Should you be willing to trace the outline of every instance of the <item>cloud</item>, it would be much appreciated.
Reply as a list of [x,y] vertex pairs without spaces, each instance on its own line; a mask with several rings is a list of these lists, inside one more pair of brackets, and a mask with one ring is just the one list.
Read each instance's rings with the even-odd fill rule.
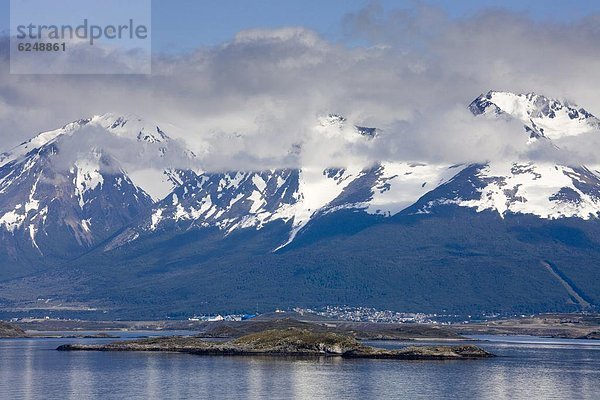
[[61,171],[69,171],[76,160],[91,160],[100,158],[103,162],[99,164],[101,171],[109,173],[118,173],[122,168],[129,172],[138,171],[140,167],[161,170],[175,166],[186,169],[192,169],[198,166],[187,154],[184,145],[178,140],[172,140],[167,143],[151,143],[143,141],[138,141],[135,134],[131,137],[118,136],[97,125],[89,124],[82,126],[76,134],[60,136],[55,143],[59,151],[51,159],[55,169]]
[[[476,96],[491,89],[522,93],[534,91],[551,97],[566,98],[600,116],[600,36],[600,14],[569,23],[539,23],[514,13],[495,9],[462,19],[451,19],[439,9],[419,3],[411,7],[385,12],[375,1],[361,11],[342,17],[347,44],[329,42],[303,27],[247,30],[239,33],[229,42],[174,56],[155,54],[151,76],[22,76],[8,75],[7,38],[0,43],[0,134],[6,148],[28,138],[39,131],[53,129],[69,121],[107,112],[133,113],[175,126],[166,132],[185,141],[201,156],[203,169],[257,169],[304,164],[341,165],[352,162],[367,163],[378,159],[453,163],[494,159],[557,158],[556,152],[526,145],[527,137],[518,124],[472,117],[465,108]],[[353,140],[350,132],[328,136],[318,129],[318,117],[332,113],[344,115],[351,124],[379,127],[382,132],[376,141]],[[583,139],[570,139],[560,157],[565,163],[600,162]]]

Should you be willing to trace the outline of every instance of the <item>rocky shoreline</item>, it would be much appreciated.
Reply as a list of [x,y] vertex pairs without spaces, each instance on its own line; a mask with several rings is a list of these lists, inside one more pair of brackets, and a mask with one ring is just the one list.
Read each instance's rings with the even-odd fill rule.
[[179,336],[152,338],[93,345],[85,344],[70,344],[59,346],[56,350],[63,351],[132,351],[177,352],[201,355],[243,356],[252,355],[285,356],[337,356],[345,358],[424,360],[471,359],[489,358],[494,356],[475,345],[445,346],[412,346],[395,350],[380,349],[364,345],[352,337],[329,332],[325,333],[315,332],[299,329],[291,328],[283,330],[270,330],[244,336],[234,340],[220,342],[208,341],[195,337],[183,337]]
[[0,338],[16,338],[27,337],[26,332],[21,328],[15,325],[0,321]]

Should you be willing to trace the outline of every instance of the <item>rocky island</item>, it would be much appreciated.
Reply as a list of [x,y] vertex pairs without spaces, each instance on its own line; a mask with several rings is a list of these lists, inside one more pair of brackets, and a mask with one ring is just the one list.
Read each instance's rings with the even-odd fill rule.
[[270,330],[251,334],[232,340],[220,342],[209,341],[196,337],[184,337],[178,336],[151,338],[94,345],[84,344],[71,344],[59,346],[56,350],[63,351],[150,351],[177,352],[201,355],[258,355],[281,356],[337,356],[347,358],[364,358],[377,359],[381,358],[413,360],[470,359],[493,357],[493,355],[474,345],[446,346],[412,346],[395,350],[380,349],[364,345],[354,338],[346,335],[328,332],[315,332],[293,328],[279,330]]

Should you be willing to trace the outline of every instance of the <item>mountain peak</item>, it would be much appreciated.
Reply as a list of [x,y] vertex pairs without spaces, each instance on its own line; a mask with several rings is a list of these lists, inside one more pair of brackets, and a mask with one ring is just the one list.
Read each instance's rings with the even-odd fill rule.
[[[347,118],[341,115],[333,113],[331,113],[326,116],[322,116],[318,118],[318,122],[320,127],[325,128],[333,128],[339,131],[343,131],[347,127],[348,122]],[[369,127],[351,124],[349,126],[353,132],[359,135],[368,139],[372,139],[376,137],[379,133],[379,129],[373,127]]]
[[567,101],[562,101],[532,92],[523,94],[491,90],[475,99],[469,106],[470,111],[475,115],[507,116],[521,121],[524,125],[527,132],[533,137],[537,138],[544,137],[548,139],[557,139],[568,136],[575,136],[600,129],[600,120],[586,110]]
[[167,142],[171,139],[161,130],[158,123],[144,119],[136,114],[125,114],[121,115],[113,113],[105,113],[107,114],[97,115],[91,118],[90,123],[98,126],[104,128],[111,133],[121,137],[128,137],[133,139],[132,134],[139,141],[151,143],[158,143]]
[[165,150],[162,145],[170,141],[170,137],[161,129],[157,123],[145,120],[134,114],[126,114],[107,113],[99,115],[95,115],[90,118],[80,119],[69,123],[58,129],[42,132],[31,139],[22,143],[8,151],[4,153],[0,154],[0,166],[7,164],[12,161],[16,160],[32,151],[54,143],[59,139],[77,134],[90,134],[90,132],[83,128],[97,128],[103,131],[122,138],[126,138],[155,145],[161,145],[159,150],[163,155]]

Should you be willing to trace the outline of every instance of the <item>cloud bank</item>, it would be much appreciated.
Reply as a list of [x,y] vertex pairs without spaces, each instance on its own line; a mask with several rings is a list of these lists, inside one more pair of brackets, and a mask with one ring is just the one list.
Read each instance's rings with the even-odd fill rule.
[[[595,153],[600,135],[569,139],[560,155],[549,149],[526,146],[527,137],[518,123],[473,118],[465,107],[478,95],[492,89],[520,93],[533,92],[573,102],[600,116],[600,14],[571,23],[539,23],[507,11],[489,10],[465,19],[451,19],[438,8],[423,5],[386,12],[375,2],[361,11],[343,17],[344,43],[329,42],[303,27],[241,31],[229,42],[177,56],[154,55],[152,76],[27,76],[9,75],[7,38],[0,40],[0,125],[3,151],[40,131],[53,129],[69,121],[107,112],[132,113],[175,126],[166,132],[183,140],[201,155],[204,169],[257,169],[315,163],[334,165],[385,159],[453,163],[496,159],[557,158],[570,163],[600,163],[600,155]],[[353,124],[380,128],[379,139],[369,142],[348,140],[347,135],[325,135],[316,128],[319,115],[342,114]]]

